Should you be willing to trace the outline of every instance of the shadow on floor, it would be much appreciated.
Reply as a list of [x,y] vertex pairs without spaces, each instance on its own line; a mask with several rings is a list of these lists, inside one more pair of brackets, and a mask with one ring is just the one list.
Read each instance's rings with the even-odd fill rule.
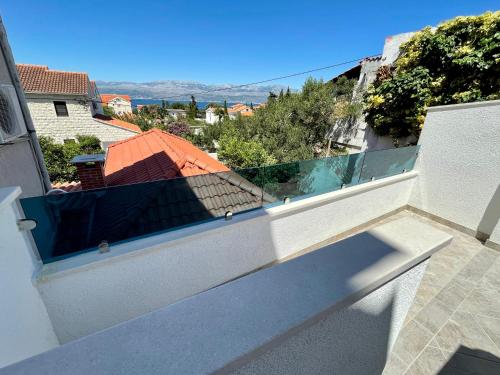
[[439,372],[436,374],[441,375],[500,375],[500,358],[486,351],[471,348],[461,345]]

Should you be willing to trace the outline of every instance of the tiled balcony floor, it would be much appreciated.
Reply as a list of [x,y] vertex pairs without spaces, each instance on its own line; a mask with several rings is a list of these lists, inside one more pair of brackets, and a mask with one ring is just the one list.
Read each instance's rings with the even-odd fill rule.
[[484,247],[477,239],[411,212],[403,211],[382,221],[386,221],[405,215],[411,215],[452,234],[454,238],[450,245],[436,254],[431,259],[403,328],[388,359],[383,375],[435,375],[472,375],[496,375],[500,374],[500,252]]
[[303,250],[280,261],[285,261],[379,225],[407,216],[415,218],[453,235],[452,243],[432,256],[406,319],[404,326],[400,333],[388,358],[383,375],[500,375],[500,253],[482,245],[476,238],[408,210],[404,210],[379,220],[365,224],[350,231],[334,237]]

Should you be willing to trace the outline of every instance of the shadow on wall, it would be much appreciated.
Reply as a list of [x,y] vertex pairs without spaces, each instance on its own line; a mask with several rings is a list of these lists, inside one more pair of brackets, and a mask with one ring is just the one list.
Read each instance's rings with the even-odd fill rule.
[[496,190],[490,200],[487,206],[479,224],[477,230],[477,238],[481,240],[485,240],[489,238],[495,227],[498,223],[500,218],[500,185],[498,185]]
[[[227,211],[235,213],[261,207],[263,194],[259,188],[246,181],[232,171],[208,174],[109,187],[64,194],[29,198],[21,201],[26,217],[37,221],[37,226],[33,231],[39,253],[44,261],[55,261],[76,253],[95,250],[98,245],[104,241],[111,244],[144,236],[224,216]],[[125,169],[122,173],[132,173],[138,181],[155,175],[146,166],[156,164],[143,161],[140,168]],[[163,153],[162,162],[174,169],[172,161],[167,162]],[[156,161],[157,155],[150,156]]]
[[[367,273],[373,272],[373,268],[386,257],[395,255],[400,251],[367,231],[300,257],[260,272],[275,272],[280,283],[273,282],[276,288],[286,292],[287,296],[280,305],[280,313],[285,321],[290,311],[308,311],[310,306],[314,306],[321,312],[264,345],[227,366],[221,372],[229,371],[233,374],[341,374],[377,375],[382,373],[395,333],[396,326],[394,319],[404,320],[405,316],[394,316],[395,306],[395,287],[389,283],[353,304],[352,297],[358,292]],[[328,308],[322,311],[319,304],[333,296],[349,296],[343,302],[345,307],[339,310]],[[266,319],[262,319],[262,326],[253,327],[259,331],[268,331]]]
[[484,375],[496,375],[500,374],[500,358],[486,351],[471,348],[461,345],[442,368],[437,373],[437,375],[473,375],[477,374]]

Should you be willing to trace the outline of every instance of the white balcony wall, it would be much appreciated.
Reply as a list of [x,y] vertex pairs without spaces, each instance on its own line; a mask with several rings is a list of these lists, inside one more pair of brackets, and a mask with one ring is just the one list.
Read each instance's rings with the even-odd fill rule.
[[21,216],[15,199],[21,194],[20,188],[8,188],[0,188],[0,338],[0,368],[10,364],[53,348],[59,345],[43,302],[32,280],[37,264],[25,233],[18,230],[16,223]]
[[428,258],[451,242],[451,235],[412,217],[403,217],[283,263],[254,273],[97,333],[93,334],[31,359],[14,365],[7,369],[7,374],[73,374],[190,374],[352,374],[377,375],[382,372],[387,356],[402,326],[426,266]]
[[483,102],[442,106],[429,108],[425,123],[419,141],[421,148],[416,167],[419,175],[410,199],[410,205],[460,225],[484,238],[491,235],[490,241],[500,245],[500,224],[498,223],[500,214],[500,100]]
[[46,265],[38,286],[61,342],[67,342],[154,310],[198,293],[254,270],[278,259],[282,258],[402,207],[406,205],[416,176],[414,171],[405,174],[376,181],[265,210],[259,210],[234,216],[231,221],[219,220],[114,246],[108,254],[93,252]]

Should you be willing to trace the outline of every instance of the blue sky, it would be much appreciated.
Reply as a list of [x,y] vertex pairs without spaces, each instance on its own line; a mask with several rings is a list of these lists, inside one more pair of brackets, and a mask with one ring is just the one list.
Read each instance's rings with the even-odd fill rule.
[[[256,1],[105,1],[5,0],[0,6],[0,13],[3,19],[16,62],[47,65],[53,69],[88,72],[93,80],[140,82],[171,79],[199,81],[205,83],[224,83],[241,84],[333,64],[381,52],[385,37],[395,34],[419,29],[459,15],[479,14],[485,11],[498,9],[498,1],[466,0],[372,1],[280,1],[276,0]],[[276,82],[298,88],[306,77],[302,76]],[[343,70],[339,68],[316,73],[314,76],[328,78]]]

